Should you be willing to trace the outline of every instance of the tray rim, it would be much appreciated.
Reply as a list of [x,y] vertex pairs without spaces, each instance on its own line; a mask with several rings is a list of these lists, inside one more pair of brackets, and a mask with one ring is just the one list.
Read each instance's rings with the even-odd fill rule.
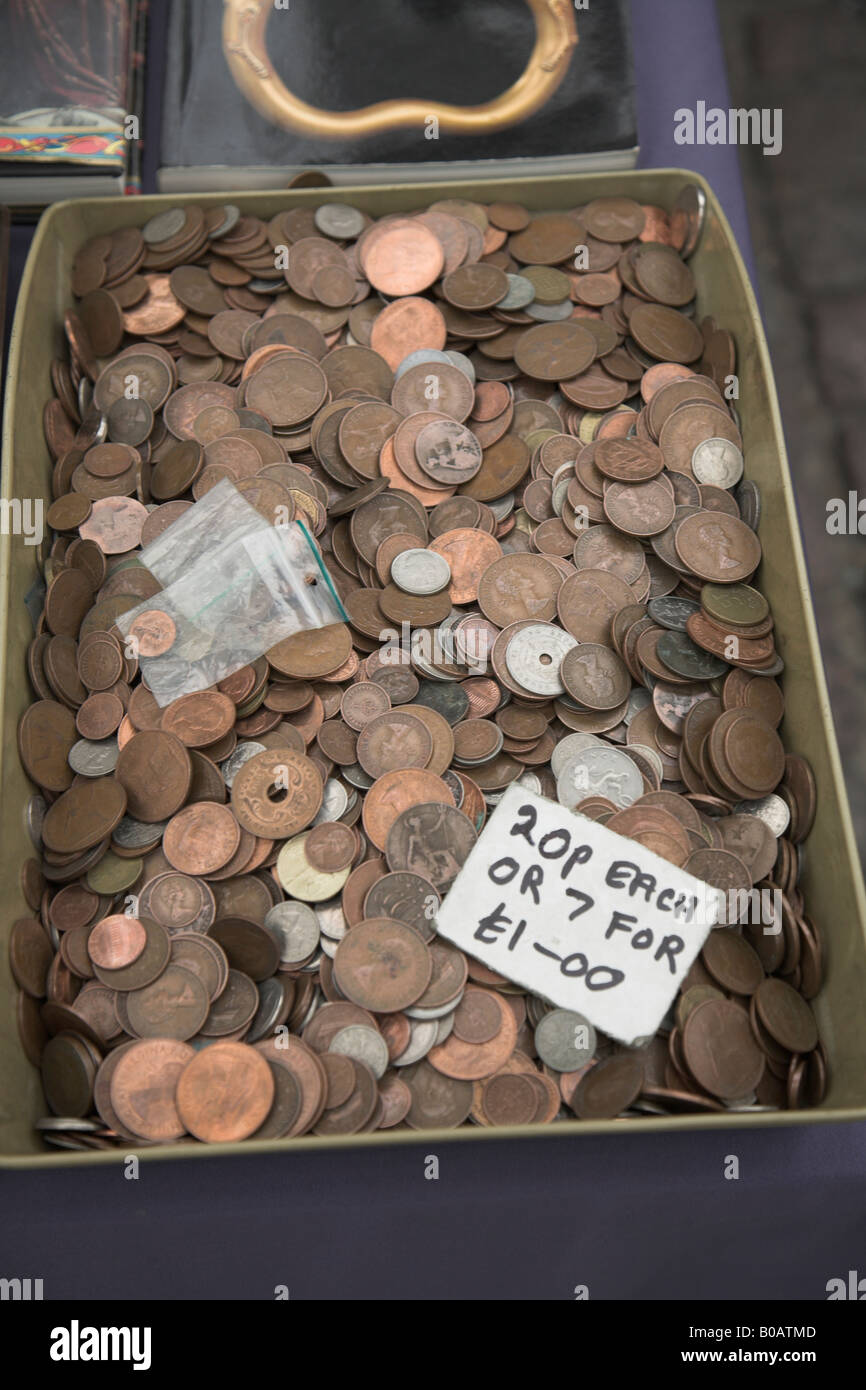
[[[72,199],[54,204],[42,216],[32,242],[19,289],[10,337],[2,435],[3,484],[1,496],[6,499],[14,471],[12,445],[16,411],[14,386],[21,370],[21,344],[27,300],[45,244],[53,234],[54,224],[69,207],[102,210],[136,207],[144,217],[181,201],[205,205],[232,202],[246,204],[285,199],[287,206],[321,203],[322,199],[356,201],[383,194],[430,193],[429,202],[447,196],[483,197],[485,187],[507,186],[518,202],[521,190],[572,188],[609,177],[619,188],[654,176],[691,182],[701,188],[718,223],[745,295],[759,366],[767,385],[771,427],[780,468],[780,481],[792,543],[790,557],[799,589],[804,595],[805,636],[815,675],[817,704],[827,738],[830,774],[839,809],[844,853],[849,864],[860,930],[866,941],[866,894],[830,704],[773,370],[759,307],[745,262],[718,196],[702,174],[680,167],[660,168],[459,180],[425,183],[341,185],[328,188],[222,191],[206,193],[140,195],[128,201],[114,197]],[[549,1125],[382,1131],[343,1136],[264,1140],[208,1145],[193,1142],[77,1152],[64,1150],[0,1155],[0,1170],[102,1165],[121,1161],[129,1155],[148,1160],[269,1154],[482,1140],[612,1134],[768,1129],[866,1120],[866,1100],[859,1106],[766,1112],[731,1111],[724,1114],[652,1115],[596,1121],[569,1120]],[[11,535],[0,535],[0,714],[5,705],[8,664],[8,610],[11,570]],[[17,749],[6,749],[0,739],[0,776],[5,756],[17,756]]]

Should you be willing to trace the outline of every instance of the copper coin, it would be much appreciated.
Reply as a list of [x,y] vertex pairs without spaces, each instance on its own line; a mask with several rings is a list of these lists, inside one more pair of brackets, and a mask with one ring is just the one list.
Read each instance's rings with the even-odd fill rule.
[[103,918],[91,931],[87,943],[87,951],[92,961],[107,970],[119,969],[133,964],[141,955],[145,948],[147,937],[145,929],[135,917],[120,914]]
[[253,834],[269,839],[287,838],[306,828],[314,819],[322,805],[323,787],[321,775],[309,758],[288,748],[276,748],[256,755],[239,770],[232,787],[232,809],[240,825]]
[[206,690],[181,696],[166,707],[161,718],[162,731],[177,737],[188,748],[205,748],[216,743],[226,735],[235,722],[236,712],[234,704],[229,697],[217,691]]
[[89,518],[78,528],[81,538],[94,540],[105,554],[121,554],[133,549],[140,543],[142,527],[148,515],[141,503],[132,498],[122,497],[105,497],[93,502]]
[[441,272],[444,264],[443,248],[434,233],[420,223],[396,219],[392,222],[380,224],[374,237],[366,239],[361,255],[362,266],[367,277],[374,288],[391,297],[418,294],[432,285]]
[[194,875],[214,873],[230,861],[239,845],[241,829],[231,810],[224,806],[211,802],[199,802],[188,806],[171,818],[165,830],[163,841],[163,849],[169,864],[180,872]]
[[754,532],[740,520],[717,512],[700,511],[696,515],[687,517],[677,529],[675,539],[676,553],[693,574],[714,583],[736,583],[748,578],[756,569],[761,557],[761,545]]
[[76,782],[49,807],[42,825],[42,835],[45,846],[50,850],[63,854],[76,854],[95,846],[115,829],[126,809],[126,793],[119,783],[109,777]]
[[147,658],[152,658],[167,653],[174,644],[176,636],[176,625],[168,614],[155,608],[140,614],[130,623],[126,636],[134,641],[138,655]]
[[340,942],[334,960],[335,976],[343,992],[349,999],[374,1013],[390,1013],[411,1005],[422,995],[429,982],[432,970],[432,960],[427,946],[413,928],[386,918],[376,918],[362,921]]
[[415,442],[416,459],[426,474],[436,481],[454,486],[467,482],[479,472],[483,462],[482,450],[477,438],[469,429],[455,421],[446,419],[429,423],[419,433]]
[[304,847],[305,856],[312,867],[323,873],[337,873],[351,864],[357,851],[357,842],[354,832],[347,826],[336,822],[323,824],[313,828],[307,837]]
[[126,1017],[135,1034],[142,1038],[172,1038],[184,1042],[195,1035],[207,1018],[209,1007],[209,994],[204,984],[194,973],[175,962],[171,962],[157,980],[141,989],[130,992],[126,997]]
[[440,350],[445,346],[447,335],[446,325],[441,313],[429,300],[411,296],[395,300],[384,308],[374,321],[370,338],[370,346],[382,356],[392,369],[397,369],[405,358],[414,352],[425,349]]
[[515,352],[515,361],[528,376],[545,381],[561,381],[578,375],[588,368],[596,356],[596,341],[589,331],[576,322],[539,324],[525,332],[518,341]]
[[617,708],[627,699],[631,689],[631,677],[625,664],[616,652],[605,646],[588,642],[581,642],[566,653],[560,668],[560,677],[568,693],[584,707],[600,710]]
[[127,791],[127,813],[140,821],[158,823],[168,819],[180,810],[187,798],[192,780],[192,763],[186,747],[174,734],[158,730],[147,730],[136,733],[121,750],[115,770],[115,777]]
[[661,472],[664,465],[664,459],[660,449],[648,441],[609,438],[600,440],[594,451],[593,458],[595,465],[605,477],[624,482],[641,482],[651,479]]
[[273,1102],[275,1085],[271,1071],[264,1057],[253,1048],[242,1043],[226,1042],[215,1044],[194,1056],[180,1076],[177,1086],[177,1109],[187,1129],[204,1142],[234,1142],[249,1137],[265,1120]]
[[452,1078],[435,1069],[428,1061],[421,1061],[417,1065],[407,1068],[404,1074],[411,1096],[411,1105],[406,1118],[410,1129],[452,1129],[462,1124],[468,1117],[472,1106],[473,1088],[469,1081]]
[[165,1142],[178,1139],[187,1131],[176,1104],[176,1095],[180,1075],[197,1054],[185,1043],[162,1038],[136,1042],[118,1061],[111,1078],[110,1092],[111,1104],[123,1124],[137,1136],[155,1142]]
[[755,995],[755,1001],[760,1019],[772,1037],[783,1047],[792,1052],[801,1054],[811,1052],[818,1042],[817,1029],[811,1007],[792,986],[783,980],[775,978],[767,978],[759,985]]
[[419,718],[402,710],[392,710],[367,722],[360,732],[357,744],[357,760],[370,777],[377,778],[399,769],[426,768],[433,750],[432,736]]
[[632,1104],[642,1089],[644,1077],[642,1061],[636,1056],[625,1052],[601,1060],[586,1072],[573,1094],[571,1104],[579,1118],[587,1120],[613,1119]]
[[562,585],[561,574],[547,558],[525,554],[506,555],[490,564],[484,572],[478,588],[478,602],[483,614],[500,628],[505,628],[511,623],[526,619],[548,621],[556,612],[556,597]]
[[726,1100],[734,1100],[749,1094],[759,1082],[765,1066],[765,1059],[754,1039],[747,1012],[734,1002],[722,999],[705,1001],[690,1014],[683,1030],[683,1050],[689,1069],[699,1083],[712,1094]]
[[518,1033],[516,1018],[502,996],[492,992],[491,998],[499,1012],[499,1027],[495,1035],[487,1042],[478,1044],[464,1042],[453,1032],[445,1042],[434,1047],[428,1055],[428,1061],[435,1069],[447,1076],[462,1080],[477,1080],[492,1075],[503,1067],[514,1050]]
[[386,842],[386,858],[391,871],[408,871],[428,880],[440,892],[447,888],[459,872],[475,844],[476,834],[468,818],[455,808],[431,802],[408,808],[399,815],[389,829]]

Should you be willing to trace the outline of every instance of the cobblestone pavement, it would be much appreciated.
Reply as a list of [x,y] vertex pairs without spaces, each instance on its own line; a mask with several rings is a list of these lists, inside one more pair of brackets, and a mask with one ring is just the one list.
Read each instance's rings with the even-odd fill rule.
[[782,108],[784,148],[775,158],[749,146],[740,152],[758,273],[758,288],[774,366],[835,720],[861,854],[866,853],[866,740],[862,728],[866,697],[866,536],[833,536],[826,529],[828,498],[846,498],[852,489],[866,498],[866,333],[866,86],[866,4],[847,0],[719,0],[733,106]]

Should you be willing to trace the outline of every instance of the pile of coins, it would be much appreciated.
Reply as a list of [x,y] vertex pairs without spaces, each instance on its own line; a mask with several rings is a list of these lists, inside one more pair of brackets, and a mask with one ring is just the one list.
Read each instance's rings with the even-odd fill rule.
[[[61,1148],[346,1134],[379,1129],[546,1123],[567,1118],[796,1107],[821,1102],[827,1067],[809,1002],[821,988],[823,940],[798,887],[803,843],[816,812],[813,773],[776,733],[785,708],[770,605],[751,581],[760,562],[758,487],[743,476],[742,438],[731,399],[736,349],[729,333],[696,312],[692,252],[700,220],[620,197],[553,214],[454,199],[376,221],[347,204],[290,209],[265,222],[230,206],[177,208],[89,241],[74,258],[66,356],[55,361],[43,425],[54,463],[42,609],[27,660],[35,700],[19,723],[19,755],[38,791],[28,809],[35,856],[22,869],[28,916],[10,934],[23,1048],[41,1070],[50,1113],[38,1128]],[[435,915],[497,801],[514,781],[594,819],[724,891],[762,889],[775,914],[714,928],[656,1038],[627,1049],[436,937]],[[138,656],[170,661],[172,637],[155,610],[124,643],[117,619],[161,590],[139,553],[224,478],[273,524],[300,519],[317,539],[348,621],[291,636],[214,686],[160,707],[140,672]]]

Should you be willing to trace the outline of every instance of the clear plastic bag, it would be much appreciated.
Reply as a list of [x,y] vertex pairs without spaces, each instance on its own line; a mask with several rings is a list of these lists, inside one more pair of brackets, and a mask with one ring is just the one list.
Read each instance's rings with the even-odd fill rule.
[[[253,661],[292,633],[342,621],[346,616],[315,543],[303,523],[293,522],[284,527],[271,527],[228,482],[223,482],[167,529],[142,555],[148,568],[160,579],[172,575],[165,589],[119,617],[117,626],[139,659],[143,677],[161,708],[185,694],[205,689]],[[147,655],[137,635],[150,621],[157,625],[166,648],[157,655]],[[236,515],[237,529],[232,533],[229,513]],[[205,507],[215,492],[222,495]]]

